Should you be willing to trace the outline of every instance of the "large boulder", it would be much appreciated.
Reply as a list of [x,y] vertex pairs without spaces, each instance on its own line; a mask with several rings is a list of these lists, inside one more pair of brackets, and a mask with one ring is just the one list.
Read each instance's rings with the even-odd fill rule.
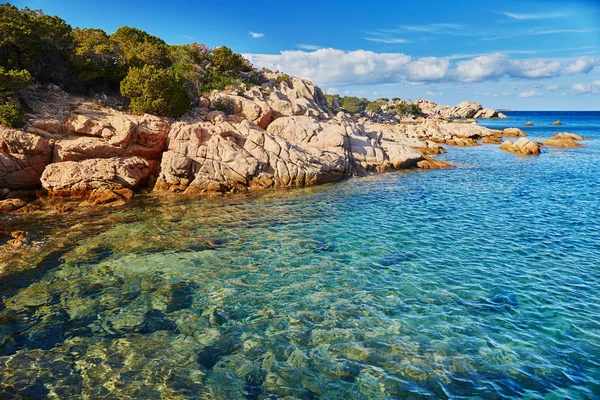
[[40,178],[45,168],[52,160],[53,148],[51,142],[39,136],[19,130],[0,127],[0,188],[17,189],[35,189],[40,187]]
[[346,162],[340,155],[297,143],[293,143],[283,138],[265,131],[256,125],[246,120],[222,117],[193,123],[179,122],[174,124],[169,135],[169,146],[162,159],[160,174],[155,188],[159,190],[184,191],[190,193],[237,191],[253,187],[302,186],[338,180],[345,175]]
[[559,133],[554,136],[544,141],[543,140],[543,144],[550,147],[569,148],[574,148],[583,147],[583,145],[577,142],[585,139],[582,136],[574,134],[568,133]]
[[83,103],[71,113],[65,124],[65,128],[68,133],[68,137],[56,140],[53,162],[72,161],[96,158],[104,158],[138,156],[150,160],[160,160],[169,130],[168,120],[147,114],[138,116],[124,113],[115,110],[89,103]]
[[499,146],[500,149],[518,154],[525,155],[540,155],[540,144],[536,142],[530,140],[524,137],[520,137],[516,142],[506,141]]
[[113,157],[115,158],[90,159],[79,161],[67,161],[49,164],[44,171],[41,180],[43,186],[48,192],[50,197],[87,197],[95,191],[104,190],[136,189],[142,185],[149,177],[153,169],[155,161],[151,161],[138,157]]

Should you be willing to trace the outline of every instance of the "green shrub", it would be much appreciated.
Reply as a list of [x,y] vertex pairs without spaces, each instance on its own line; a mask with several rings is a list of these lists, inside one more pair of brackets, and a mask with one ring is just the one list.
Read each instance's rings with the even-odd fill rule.
[[118,43],[112,39],[102,29],[82,29],[76,28],[71,33],[75,47],[72,56],[72,66],[78,78],[86,82],[107,83],[116,85],[126,76],[128,68],[125,62],[124,56]]
[[381,106],[376,102],[370,102],[366,107],[365,111],[367,112],[374,113],[381,113],[382,111]]
[[6,70],[2,67],[0,67],[0,93],[4,92],[10,94],[31,84],[34,80],[29,71],[25,70]]
[[402,99],[395,97],[391,99],[393,100],[391,101],[395,102],[399,101]]
[[420,108],[417,104],[412,104],[408,105],[404,103],[402,103],[398,105],[397,109],[397,113],[399,116],[412,115],[418,115],[422,114],[422,110]]
[[8,102],[0,105],[0,125],[15,128],[20,128],[24,126],[25,122],[25,114],[12,103]]
[[341,108],[352,114],[360,113],[364,111],[369,103],[369,101],[364,98],[360,99],[356,97],[351,96],[341,97]]
[[218,111],[221,111],[227,115],[230,115],[234,113],[235,105],[235,103],[233,99],[229,97],[221,97],[214,101],[213,108]]
[[232,50],[225,46],[221,46],[212,50],[210,57],[209,73],[214,77],[220,76],[229,77],[238,77],[240,72],[247,72],[253,69],[252,68],[248,61],[239,54],[232,52]]
[[208,74],[207,68],[210,61],[210,50],[207,46],[200,44],[195,43],[191,44],[169,46],[170,53],[170,57],[172,64],[172,69],[183,79],[185,88],[188,94],[192,96],[198,95],[201,93]]
[[290,80],[290,76],[287,74],[280,74],[277,78],[277,82],[280,83],[284,82],[288,83]]
[[139,29],[126,26],[122,26],[109,37],[114,41],[117,42],[122,53],[125,61],[129,67],[136,67],[140,68],[146,65],[152,65],[161,68],[166,68],[171,65],[171,61],[169,57],[169,47],[163,40],[144,31]]
[[0,66],[10,70],[28,70],[34,78],[41,81],[61,84],[68,81],[69,73],[68,66],[69,56],[73,46],[71,34],[71,28],[65,21],[55,16],[49,16],[38,10],[32,10],[26,7],[21,10],[7,3],[0,5]]
[[124,80],[120,83],[121,94],[131,100],[130,108],[133,112],[148,113],[162,116],[175,117],[181,116],[189,109],[191,101],[190,97],[186,94],[182,80],[171,70],[161,69],[151,65],[146,65],[142,68],[132,68]]
[[228,87],[235,86],[237,87],[239,85],[240,81],[237,79],[221,76],[210,77],[210,78],[206,83],[202,84],[201,89],[202,93],[209,92],[216,90],[223,90]]

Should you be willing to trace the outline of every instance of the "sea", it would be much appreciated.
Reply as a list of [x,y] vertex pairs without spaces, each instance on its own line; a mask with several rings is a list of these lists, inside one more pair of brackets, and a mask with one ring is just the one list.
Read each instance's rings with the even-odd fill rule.
[[479,120],[482,125],[495,129],[518,127],[539,142],[559,131],[586,136],[582,148],[544,148],[540,156],[520,156],[499,150],[497,145],[450,147],[439,158],[456,166],[452,169],[406,171],[373,175],[322,186],[201,198],[149,193],[120,208],[78,207],[67,213],[0,216],[3,230],[28,230],[33,244],[20,251],[0,250],[0,398],[47,399],[600,399],[600,112],[510,112],[507,120]]

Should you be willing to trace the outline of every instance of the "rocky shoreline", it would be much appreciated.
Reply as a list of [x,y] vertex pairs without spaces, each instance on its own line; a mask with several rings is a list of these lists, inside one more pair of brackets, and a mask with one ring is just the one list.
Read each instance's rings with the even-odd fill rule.
[[[337,181],[348,177],[411,168],[444,168],[452,166],[430,156],[446,152],[442,146],[473,146],[482,143],[499,143],[502,136],[514,136],[514,131],[495,131],[478,125],[476,121],[452,121],[452,118],[494,117],[506,118],[503,114],[484,109],[478,103],[464,102],[455,107],[439,106],[429,101],[418,100],[424,115],[403,120],[390,116],[381,121],[381,116],[332,113],[322,91],[309,81],[294,77],[281,81],[275,76],[266,83],[247,90],[215,91],[206,97],[201,97],[198,105],[176,122],[150,115],[133,115],[66,93],[56,86],[29,89],[19,96],[29,112],[30,121],[24,130],[0,128],[0,212],[28,212],[36,209],[36,205],[48,198],[80,198],[83,205],[124,204],[140,189],[191,194],[225,193],[276,187],[299,187]],[[234,108],[228,113],[214,109],[225,99]]]

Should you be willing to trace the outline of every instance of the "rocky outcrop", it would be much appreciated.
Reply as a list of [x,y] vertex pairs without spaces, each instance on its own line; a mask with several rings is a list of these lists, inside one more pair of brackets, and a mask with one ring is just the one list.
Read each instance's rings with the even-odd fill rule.
[[517,128],[505,128],[503,131],[502,136],[509,137],[522,137],[527,136],[521,129]]
[[53,162],[76,161],[97,158],[124,157],[138,156],[150,160],[160,160],[169,130],[169,122],[165,119],[145,114],[140,116],[131,115],[89,103],[83,103],[72,112],[64,124],[65,137],[55,141]]
[[496,118],[507,119],[508,117],[500,112],[487,108],[483,108],[480,103],[464,101],[455,106],[448,106],[438,105],[430,100],[420,99],[415,102],[428,117],[445,119],[464,118]]
[[[69,95],[55,88],[45,93],[37,92],[23,97],[32,111],[26,131],[0,129],[0,189],[44,188],[50,197],[83,197],[85,205],[125,203],[134,191],[147,183],[154,189],[188,193],[226,192],[269,187],[304,186],[339,180],[349,176],[408,168],[445,168],[451,166],[428,156],[446,152],[441,145],[470,146],[498,139],[498,134],[474,122],[457,124],[442,120],[450,115],[467,118],[496,115],[476,103],[464,102],[455,107],[438,106],[431,102],[421,102],[435,111],[433,119],[422,117],[388,123],[375,123],[369,118],[357,119],[345,113],[332,114],[322,91],[309,81],[294,77],[279,82],[273,79],[262,85],[245,90],[215,91],[207,97],[200,98],[199,105],[176,122],[149,115],[132,115]],[[7,210],[22,208],[23,204],[11,200],[2,206]],[[215,110],[220,104],[230,115]]]
[[518,154],[525,155],[540,155],[540,144],[523,137],[514,142],[506,141],[499,146],[500,149]]
[[583,137],[575,134],[567,133],[560,133],[544,141],[543,140],[543,144],[550,147],[567,148],[574,148],[583,147],[583,145],[577,142],[585,139]]
[[562,122],[559,120],[558,120],[554,122],[553,121],[552,125],[557,126],[562,125]]
[[81,161],[65,161],[50,164],[44,171],[41,180],[43,187],[47,190],[50,197],[86,197],[98,190],[108,190],[133,189],[137,188],[147,180],[154,167],[154,161],[149,161],[140,157],[135,157],[108,158],[104,159],[94,158]]
[[39,136],[19,130],[11,129],[0,127],[0,188],[17,189],[35,189],[40,187],[40,178],[45,168],[52,160],[53,147],[51,142]]

